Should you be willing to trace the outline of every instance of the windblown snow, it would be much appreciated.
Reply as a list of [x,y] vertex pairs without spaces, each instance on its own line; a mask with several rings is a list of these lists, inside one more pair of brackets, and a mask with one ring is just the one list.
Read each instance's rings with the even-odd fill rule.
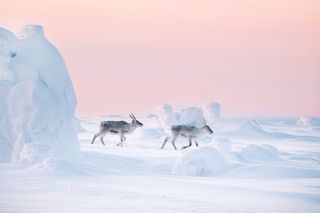
[[[128,115],[94,117],[86,116],[75,118],[76,96],[67,70],[62,57],[58,51],[46,38],[42,27],[37,25],[29,25],[16,35],[0,27],[0,212],[169,212],[320,212],[320,119],[316,117],[266,118],[226,118],[220,113],[221,105],[216,102],[182,108],[176,108],[167,104],[160,106],[147,116],[136,116],[144,126],[135,130],[133,134],[127,136],[124,147],[115,146],[121,138],[117,135],[105,135],[106,147],[97,140],[91,145],[92,136],[99,130],[99,123],[103,120],[120,120],[131,121]],[[208,124],[214,131],[213,135],[205,135],[199,138],[199,148],[194,145],[187,149],[174,150],[169,140],[164,150],[160,150],[164,138],[170,134],[170,126],[178,124],[187,124],[199,127]],[[185,146],[189,141],[182,137],[177,140],[178,148]]]

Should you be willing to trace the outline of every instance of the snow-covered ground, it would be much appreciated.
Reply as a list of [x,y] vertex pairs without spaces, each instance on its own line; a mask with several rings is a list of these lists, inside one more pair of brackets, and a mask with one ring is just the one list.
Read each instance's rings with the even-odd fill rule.
[[[104,120],[128,120],[129,116],[75,117],[76,101],[74,90],[62,57],[56,48],[46,39],[41,26],[29,25],[22,30],[18,37],[4,29],[0,28],[0,213],[73,212],[320,212],[320,119],[315,117],[287,118],[223,118],[220,113],[220,104],[215,102],[176,110],[168,104],[157,108],[153,114],[137,117],[145,125],[127,137],[124,147],[117,147],[120,137],[116,135],[105,135],[106,146],[102,145],[98,139],[91,145],[92,136],[98,131],[99,123]],[[173,124],[190,124],[200,127],[207,123],[214,131],[213,136],[206,135],[199,139],[200,147],[192,147],[185,150],[174,150],[169,141],[164,150],[159,149]],[[176,143],[179,148],[187,144],[187,139],[179,138]]]
[[[42,163],[30,166],[12,163],[0,164],[0,212],[320,212],[320,139],[319,126],[310,124],[302,125],[295,119],[224,119],[218,123],[227,131],[220,130],[212,137],[200,138],[200,147],[175,151],[169,143],[164,150],[159,150],[164,137],[158,115],[137,118],[145,125],[128,136],[124,147],[116,147],[120,137],[113,135],[105,136],[106,147],[98,140],[91,146],[92,135],[98,130],[98,123],[103,120],[129,120],[125,117],[116,116],[90,117],[81,117],[80,122],[83,129],[79,134],[82,159],[77,161],[58,158],[49,158]],[[179,147],[188,143],[182,138],[176,142]]]

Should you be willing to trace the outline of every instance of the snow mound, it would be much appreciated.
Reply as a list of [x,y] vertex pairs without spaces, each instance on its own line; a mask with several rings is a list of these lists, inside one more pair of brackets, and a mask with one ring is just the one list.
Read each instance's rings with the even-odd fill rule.
[[242,124],[238,130],[239,132],[248,133],[257,133],[264,134],[265,132],[261,127],[259,123],[256,120],[250,119],[246,120],[242,123]]
[[31,167],[30,169],[34,171],[47,173],[50,172],[50,173],[65,177],[68,176],[90,176],[104,172],[106,172],[99,168],[98,168],[91,164],[84,162],[78,161],[74,161],[69,159],[57,158],[47,158],[42,161],[42,162]]
[[10,69],[9,64],[12,57],[16,56],[16,48],[17,39],[14,34],[7,30],[2,28],[0,28],[0,79],[2,82],[13,83],[15,80],[12,72]]
[[226,160],[223,155],[220,154],[215,148],[211,147],[202,147],[200,148],[192,149],[185,151],[175,163],[172,169],[172,173],[177,175],[200,176],[204,176],[217,175],[222,173],[228,170],[230,165]]
[[259,123],[259,122],[253,119],[247,119],[242,121],[241,121],[240,125],[233,130],[229,131],[225,133],[224,134],[242,137],[247,137],[264,138],[268,138],[273,137],[270,133],[264,130]]
[[296,123],[298,124],[296,125],[305,126],[320,126],[320,118],[315,117],[311,117],[303,116],[299,118]]
[[28,25],[21,31],[19,39],[6,30],[0,28],[0,96],[0,112],[2,116],[0,124],[0,162],[17,161],[34,163],[42,160],[46,157],[50,156],[70,158],[77,158],[80,154],[79,146],[73,123],[76,105],[76,96],[67,70],[62,57],[56,48],[45,38],[42,27],[37,25]]
[[231,141],[229,139],[223,138],[218,138],[214,140],[213,145],[217,148],[220,153],[230,153],[232,152],[231,145]]
[[[203,107],[190,107],[179,109],[178,111],[174,111],[171,105],[165,104],[157,108],[157,115],[159,120],[160,126],[166,130],[166,132],[169,130],[172,125],[184,124],[187,125],[192,125],[200,127],[206,124],[206,123],[210,124],[213,128],[215,120],[219,117],[220,117],[220,113],[216,112],[220,110],[220,105],[217,103],[213,102],[213,103],[206,105]],[[216,109],[219,108],[219,110]]]
[[201,108],[205,119],[209,125],[213,125],[214,123],[215,122],[220,120],[221,116],[220,110],[221,108],[220,104],[216,102],[210,102],[210,103],[203,105]]
[[211,146],[217,149],[219,153],[223,155],[224,157],[229,163],[238,164],[238,159],[232,150],[232,144],[230,140],[226,138],[216,138],[212,140],[214,141],[210,143]]
[[201,109],[197,107],[187,107],[189,108],[184,108],[179,111],[178,114],[178,118],[179,124],[186,124],[200,127],[205,125],[206,121],[205,120]]
[[79,133],[83,132],[87,132],[87,131],[81,124],[80,120],[77,118],[75,118],[73,122],[74,127],[77,132]]
[[251,144],[242,149],[236,154],[239,159],[240,162],[245,163],[259,164],[260,163],[275,163],[284,162],[284,160],[280,155],[279,151],[273,146],[265,144],[261,145]]
[[171,126],[174,125],[178,124],[178,121],[177,116],[173,110],[173,109],[170,105],[166,104],[162,105],[157,108],[157,113],[160,125],[164,128],[166,132],[169,132]]
[[17,37],[20,39],[24,39],[29,37],[34,36],[44,37],[43,27],[40,25],[28,25],[23,28],[22,28],[20,32],[18,32]]

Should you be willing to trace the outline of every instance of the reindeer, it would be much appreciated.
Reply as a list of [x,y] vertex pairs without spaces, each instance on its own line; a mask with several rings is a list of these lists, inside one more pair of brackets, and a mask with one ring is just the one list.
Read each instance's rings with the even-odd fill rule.
[[93,144],[96,138],[100,136],[101,143],[104,145],[105,145],[103,138],[107,133],[115,134],[119,134],[120,136],[120,143],[117,144],[117,146],[123,146],[123,143],[126,139],[125,134],[129,134],[133,132],[137,127],[142,127],[143,125],[142,123],[137,120],[133,114],[131,114],[130,117],[132,118],[132,122],[130,123],[128,123],[124,121],[102,121],[100,124],[100,131],[96,134],[95,134],[91,143],[92,144]]
[[171,142],[175,150],[176,149],[177,150],[175,143],[176,140],[180,135],[189,139],[189,145],[181,147],[184,149],[190,147],[192,144],[192,139],[195,143],[197,147],[198,145],[198,141],[195,139],[198,137],[205,134],[213,134],[213,132],[209,126],[207,125],[202,126],[204,127],[199,128],[194,126],[188,125],[175,125],[171,127],[171,136],[166,137],[161,148],[162,149],[163,149],[165,145],[170,138],[172,139]]

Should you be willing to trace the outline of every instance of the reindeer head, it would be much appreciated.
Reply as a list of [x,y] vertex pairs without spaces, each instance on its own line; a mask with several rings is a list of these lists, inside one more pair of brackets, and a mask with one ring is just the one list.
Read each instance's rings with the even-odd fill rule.
[[131,113],[130,116],[132,119],[132,123],[139,127],[142,127],[144,125],[142,123],[137,120],[135,116]]
[[209,134],[213,134],[213,132],[211,128],[206,124],[202,127],[202,129],[207,131]]

